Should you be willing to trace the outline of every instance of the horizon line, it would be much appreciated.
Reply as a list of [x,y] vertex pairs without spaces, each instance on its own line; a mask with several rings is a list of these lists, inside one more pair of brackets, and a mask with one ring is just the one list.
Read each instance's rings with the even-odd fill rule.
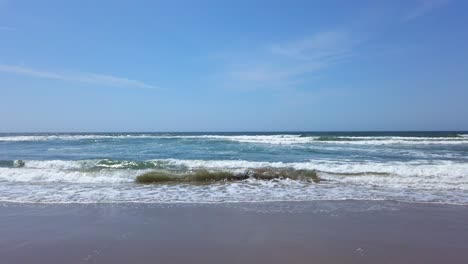
[[223,131],[218,131],[75,131],[77,132],[65,131],[61,132],[55,131],[45,131],[23,132],[0,132],[0,134],[60,134],[84,134],[97,133],[101,134],[112,133],[128,133],[132,134],[155,133],[324,133],[331,132],[329,133],[354,132],[362,132],[367,133],[378,132],[458,132],[468,132],[468,130],[253,130]]

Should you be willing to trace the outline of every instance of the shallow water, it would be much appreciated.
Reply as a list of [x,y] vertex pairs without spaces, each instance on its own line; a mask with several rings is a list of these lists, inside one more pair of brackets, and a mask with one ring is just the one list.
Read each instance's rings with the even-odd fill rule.
[[[179,202],[232,202],[342,200],[347,199],[370,200],[395,200],[413,202],[468,204],[468,132],[386,132],[372,133],[354,132],[324,133],[107,133],[85,134],[0,134],[0,201],[46,203],[103,203],[126,202],[164,203]],[[255,168],[262,168],[316,171],[322,181],[316,183],[308,181],[287,179],[261,180],[251,178],[240,181],[197,184],[183,183],[163,183],[144,185],[135,183],[135,177],[147,172],[162,171],[183,175],[197,170],[224,171],[239,174]]]

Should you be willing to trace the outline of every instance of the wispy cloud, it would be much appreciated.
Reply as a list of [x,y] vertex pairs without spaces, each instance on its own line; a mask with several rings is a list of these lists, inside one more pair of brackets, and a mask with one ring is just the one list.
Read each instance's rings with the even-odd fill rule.
[[325,31],[296,41],[292,41],[280,44],[275,44],[271,46],[270,50],[273,54],[280,55],[294,59],[307,61],[308,60],[324,59],[328,57],[335,57],[349,51],[350,38],[345,32],[339,31]]
[[73,73],[45,71],[21,66],[13,65],[0,64],[0,72],[8,73],[33,77],[66,81],[73,82],[77,82],[100,85],[116,87],[136,88],[145,89],[159,89],[156,86],[148,84],[144,82],[121,77],[117,77],[112,75],[108,75],[88,73]]
[[296,40],[268,45],[258,54],[254,56],[245,56],[245,60],[240,62],[238,57],[234,58],[229,67],[226,73],[227,83],[238,88],[281,88],[300,85],[304,79],[309,79],[318,71],[332,66],[344,60],[353,54],[354,49],[360,42],[349,36],[346,32],[340,31],[325,31],[306,37],[300,38]]
[[406,22],[410,21],[427,14],[433,10],[441,7],[448,3],[451,0],[420,0],[418,5],[407,14],[403,17],[403,21]]

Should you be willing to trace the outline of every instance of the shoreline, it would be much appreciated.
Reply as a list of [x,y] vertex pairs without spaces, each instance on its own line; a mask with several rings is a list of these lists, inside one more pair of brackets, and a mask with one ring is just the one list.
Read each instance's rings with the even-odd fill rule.
[[341,201],[234,203],[199,203],[195,204],[179,203],[155,204],[134,203],[94,204],[29,204],[0,202],[0,255],[5,263],[223,263],[423,263],[462,263],[468,259],[467,225],[468,211],[465,205],[426,204],[388,201],[364,201],[349,200]]
[[162,201],[158,202],[131,201],[117,202],[41,202],[19,201],[14,201],[0,200],[0,206],[17,205],[34,205],[38,206],[42,205],[51,206],[55,205],[59,206],[74,205],[78,206],[80,205],[113,206],[117,206],[121,205],[125,206],[138,205],[152,205],[156,206],[161,205],[201,205],[218,205],[241,204],[247,205],[264,204],[275,204],[288,203],[292,204],[299,203],[318,203],[322,202],[329,203],[344,203],[348,202],[355,203],[389,203],[413,205],[429,205],[438,206],[461,207],[468,207],[468,203],[464,204],[459,203],[437,202],[414,201],[396,200],[378,200],[354,199],[332,200],[325,200],[280,200],[258,201],[253,201],[249,202],[243,201],[224,201],[202,202],[179,202],[175,201],[165,202]]

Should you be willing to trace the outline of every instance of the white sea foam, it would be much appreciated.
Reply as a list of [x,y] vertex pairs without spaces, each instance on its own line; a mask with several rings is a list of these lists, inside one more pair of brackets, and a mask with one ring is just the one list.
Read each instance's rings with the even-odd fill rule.
[[284,135],[194,135],[190,136],[186,135],[174,136],[160,136],[166,138],[204,139],[231,141],[243,143],[272,144],[280,145],[303,144],[344,144],[367,145],[409,144],[468,144],[468,137],[414,137],[392,136],[334,136],[325,139],[318,136],[307,136],[286,134]]
[[170,163],[186,166],[190,168],[196,168],[201,167],[215,169],[225,168],[241,170],[247,168],[269,167],[278,168],[283,168],[287,167],[297,169],[316,170],[322,172],[319,176],[337,182],[367,185],[375,185],[401,188],[405,187],[442,189],[453,189],[468,190],[468,163],[461,163],[449,161],[444,161],[430,162],[425,160],[408,162],[389,162],[385,163],[371,162],[329,161],[316,161],[287,163],[279,162],[222,161],[188,160],[169,160]]
[[427,202],[461,204],[468,204],[468,192],[453,190],[448,192],[427,190],[407,191],[411,189],[397,189],[390,187],[379,187],[355,185],[351,186],[331,184],[313,184],[290,180],[270,181],[246,180],[245,182],[223,183],[217,183],[209,185],[189,185],[185,184],[175,185],[132,185],[117,183],[113,185],[96,183],[75,185],[60,183],[37,185],[23,185],[18,187],[2,184],[0,186],[0,201],[32,203],[126,203],[130,202],[145,203],[196,203],[241,202],[290,201],[335,200],[353,199],[358,200],[394,200],[414,202]]
[[46,169],[67,170],[71,170],[75,169],[75,170],[87,168],[87,167],[91,167],[99,161],[97,160],[85,160],[81,161],[73,160],[29,160],[24,163],[24,168]]
[[364,173],[369,172],[395,174],[413,176],[434,176],[438,175],[442,176],[451,175],[466,175],[468,178],[468,163],[464,162],[444,161],[437,161],[417,160],[409,162],[374,162],[370,161],[364,162],[360,162],[348,160],[342,161],[316,160],[312,160],[304,162],[263,162],[239,160],[189,160],[167,159],[162,160],[174,165],[185,166],[191,168],[232,169],[240,169],[266,167],[279,168],[289,168],[322,171],[332,173]]
[[[299,170],[315,170],[319,172],[319,176],[335,184],[356,184],[366,186],[384,186],[401,189],[408,187],[419,189],[445,190],[452,189],[468,191],[468,163],[464,162],[444,161],[428,161],[424,160],[407,162],[387,162],[383,163],[369,161],[365,162],[347,161],[322,161],[314,160],[303,162],[261,162],[241,160],[187,160],[166,159],[152,161],[160,166],[184,168],[190,170],[203,168],[214,170],[229,170],[235,172],[243,172],[247,169],[264,167],[279,168],[291,168]],[[0,181],[13,182],[43,183],[52,182],[85,183],[128,183],[134,181],[135,177],[152,169],[136,170],[112,168],[88,170],[100,162],[96,160],[73,161],[25,161],[24,168],[0,168]]]
[[437,144],[442,145],[451,145],[468,144],[468,139],[462,138],[464,139],[439,138],[435,139],[419,138],[406,139],[392,138],[379,138],[381,139],[351,140],[347,141],[345,140],[341,141],[337,140],[331,141],[320,141],[321,143],[328,144],[333,144],[356,145],[433,145]]
[[149,161],[163,167],[190,170],[201,168],[242,172],[250,168],[266,167],[317,170],[321,178],[326,180],[319,184],[290,179],[270,181],[250,179],[238,182],[220,182],[207,185],[175,184],[142,185],[134,183],[135,177],[152,169],[139,170],[119,168],[118,164],[113,168],[95,168],[101,160],[65,161],[61,160],[43,161],[24,161],[24,167],[14,167],[0,168],[0,201],[47,203],[116,203],[120,202],[161,203],[190,202],[244,202],[334,200],[352,199],[365,200],[392,200],[445,203],[468,204],[468,162],[415,160],[410,162],[375,162],[371,161],[359,162],[351,160],[314,160],[302,162],[264,162],[240,160],[191,160],[164,159]]
[[[233,141],[243,143],[248,143],[271,144],[284,145],[297,144],[304,144],[312,142],[319,137],[303,137],[299,135],[241,135],[237,136],[219,135],[204,135],[202,136],[192,136],[192,137],[209,139],[222,140]],[[182,137],[187,137],[186,135]]]
[[43,169],[19,168],[0,168],[0,181],[11,182],[36,183],[50,183],[54,182],[71,183],[111,183],[133,182],[136,176],[142,172],[126,170],[105,170],[90,172],[75,170]]
[[318,136],[307,136],[286,134],[282,135],[167,135],[143,134],[99,135],[101,134],[71,135],[60,134],[58,135],[28,135],[0,136],[0,141],[9,141],[13,142],[18,141],[37,141],[60,140],[92,140],[115,139],[125,140],[126,139],[178,139],[211,140],[229,141],[243,143],[263,144],[286,145],[311,144],[319,144],[374,145],[406,144],[411,145],[446,144],[446,145],[463,144],[468,144],[468,135],[460,135],[457,137],[416,137],[394,136],[335,136],[327,138],[322,138]]
[[156,136],[141,134],[135,134],[113,135],[86,134],[80,135],[73,135],[60,134],[56,135],[26,135],[4,136],[0,136],[0,141],[37,141],[60,140],[88,140],[111,139],[124,139],[145,138],[160,138],[160,136]]
[[133,161],[127,161],[125,160],[113,162],[110,160],[91,159],[93,160],[29,160],[24,162],[24,168],[45,169],[68,170],[84,170],[93,168],[97,166],[100,168],[117,169],[126,169],[137,166],[139,162]]
[[347,140],[345,139],[364,140],[407,140],[411,141],[426,140],[432,140],[436,141],[441,140],[451,140],[455,141],[458,140],[462,140],[463,135],[456,135],[458,136],[448,137],[431,137],[411,136],[412,137],[406,136],[335,136],[332,138],[338,139],[342,139]]
[[140,138],[167,139],[194,139],[223,140],[247,143],[257,143],[280,144],[300,144],[312,142],[316,137],[302,137],[299,135],[240,135],[236,136],[226,135],[164,135],[138,134],[116,135],[95,135],[89,134],[87,135],[27,135],[5,136],[0,136],[0,141],[35,141],[58,140],[76,140],[109,139],[136,139]]

